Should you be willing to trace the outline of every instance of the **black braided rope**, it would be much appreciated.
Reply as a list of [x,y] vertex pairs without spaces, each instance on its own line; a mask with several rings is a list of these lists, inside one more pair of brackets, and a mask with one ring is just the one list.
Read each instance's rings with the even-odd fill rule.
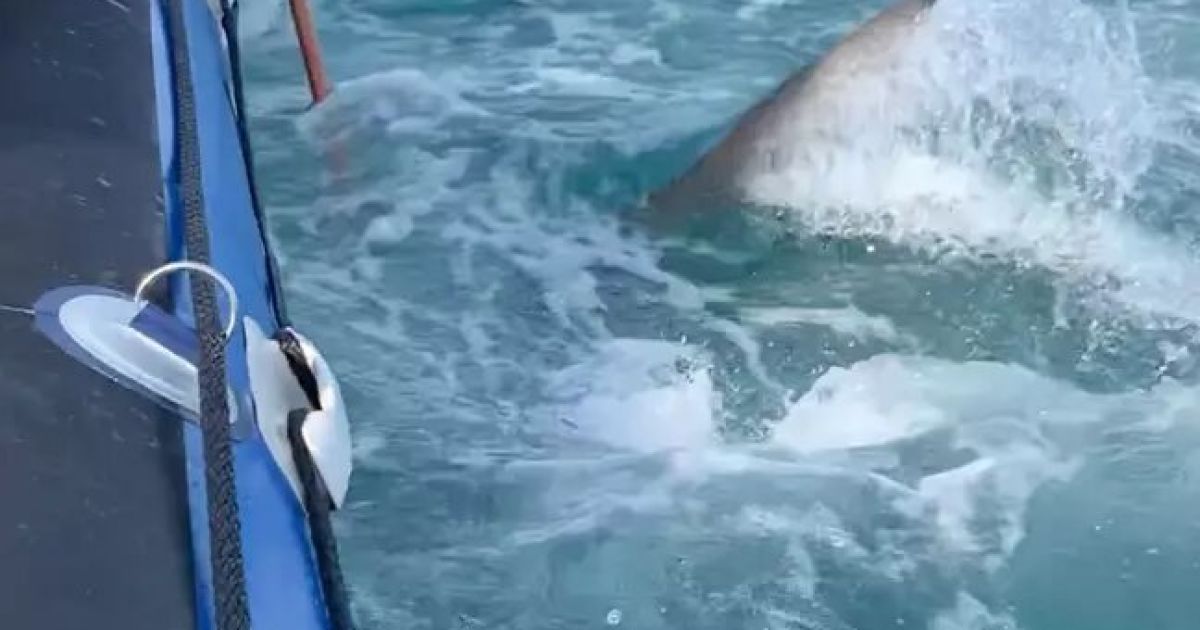
[[315,463],[302,434],[303,425],[308,416],[308,410],[295,410],[288,415],[288,436],[297,470],[304,492],[304,499],[326,605],[332,630],[354,630],[354,625],[340,565],[336,537],[333,531],[330,517],[332,501],[326,487],[317,473]]
[[282,353],[306,398],[311,408],[316,409],[321,409],[320,395],[318,382],[308,365],[306,356],[300,342],[289,328],[283,328],[276,335],[276,340]]
[[240,3],[235,4],[228,0],[221,0],[221,26],[225,34],[236,115],[235,124],[241,149],[251,202],[257,223],[264,242],[268,272],[268,279],[277,316],[282,326],[290,325],[290,318],[281,284],[282,278],[277,259],[268,243],[269,234],[257,185],[253,150],[247,126],[248,112],[246,102],[238,30]]
[[[354,624],[340,563],[336,540],[331,521],[332,501],[327,488],[319,476],[309,448],[303,437],[302,430],[309,413],[304,410],[294,410],[288,416],[288,435],[294,461],[301,483],[310,532],[332,630],[354,630]],[[292,372],[305,395],[312,409],[321,409],[318,381],[308,365],[302,346],[290,329],[284,328],[276,336],[276,340]]]
[[[200,352],[198,369],[201,428],[203,435],[211,566],[213,580],[216,628],[220,630],[250,630],[251,626],[245,583],[230,424],[226,397],[225,338],[220,324],[214,283],[206,274],[194,275],[190,286]],[[168,15],[176,125],[176,162],[185,223],[185,246],[190,260],[209,264],[209,238],[205,215],[196,110],[182,0],[168,0]]]
[[[288,434],[294,461],[300,478],[311,538],[332,630],[354,630],[354,625],[331,521],[332,500],[316,469],[316,465],[303,438],[302,428],[308,412],[298,410],[289,415]],[[229,0],[222,0],[220,4],[222,13],[220,22],[226,38],[236,114],[236,127],[242,150],[254,212],[265,242],[267,233],[261,202],[257,192],[253,154],[247,127],[247,112],[238,33],[238,6]],[[321,409],[316,378],[308,367],[300,342],[286,328],[290,323],[281,288],[277,261],[267,246],[268,273],[272,287],[278,316],[283,327],[276,338],[289,366],[313,409]]]

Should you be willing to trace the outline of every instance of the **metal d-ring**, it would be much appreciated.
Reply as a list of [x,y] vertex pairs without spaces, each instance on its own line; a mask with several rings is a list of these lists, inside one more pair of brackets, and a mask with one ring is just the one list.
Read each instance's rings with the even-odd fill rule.
[[236,292],[231,282],[222,274],[214,268],[206,264],[193,261],[184,260],[171,262],[158,267],[143,278],[137,287],[134,296],[134,302],[140,306],[145,302],[144,293],[156,280],[164,275],[180,270],[196,271],[205,274],[217,282],[221,286],[229,301],[230,312],[225,330],[225,336],[227,340],[231,339],[237,324],[238,301]]

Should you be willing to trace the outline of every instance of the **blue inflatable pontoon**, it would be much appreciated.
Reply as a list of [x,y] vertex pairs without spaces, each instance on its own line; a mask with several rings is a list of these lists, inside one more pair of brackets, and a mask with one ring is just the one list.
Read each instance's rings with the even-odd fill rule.
[[18,0],[0,5],[0,250],[0,628],[7,630],[333,629],[350,627],[328,516],[344,500],[350,473],[349,435],[336,382],[314,346],[289,325],[255,193],[244,124],[233,15],[228,6],[204,0]]

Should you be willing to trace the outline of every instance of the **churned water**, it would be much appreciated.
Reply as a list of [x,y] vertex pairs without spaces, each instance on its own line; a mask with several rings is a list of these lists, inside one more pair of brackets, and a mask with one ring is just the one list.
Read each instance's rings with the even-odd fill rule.
[[890,102],[922,105],[920,124],[899,135],[884,115],[815,171],[792,171],[753,183],[753,196],[786,211],[727,211],[682,224],[658,224],[632,211],[644,193],[686,168],[740,112],[882,5],[876,0],[318,0],[315,8],[337,94],[310,112],[286,10],[277,2],[245,0],[243,31],[260,178],[296,319],[321,343],[340,372],[353,415],[357,466],[349,504],[337,517],[345,568],[362,628],[411,629],[670,628],[684,630],[1195,630],[1200,624],[1200,1],[941,0],[931,16],[937,28]]

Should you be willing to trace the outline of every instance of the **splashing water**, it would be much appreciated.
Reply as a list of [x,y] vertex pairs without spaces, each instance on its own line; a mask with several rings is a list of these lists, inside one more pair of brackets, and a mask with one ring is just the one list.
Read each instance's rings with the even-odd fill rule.
[[1051,2],[1035,12],[1026,2],[950,3],[935,5],[908,61],[886,83],[887,93],[865,98],[884,104],[856,124],[851,142],[821,148],[820,153],[789,169],[762,175],[750,184],[752,201],[791,208],[788,218],[805,231],[848,237],[879,237],[908,246],[970,256],[991,255],[1050,269],[1068,281],[1104,280],[1116,285],[1109,297],[1148,316],[1200,317],[1200,297],[1193,286],[1200,269],[1188,249],[1145,230],[1128,216],[1126,206],[1139,178],[1149,166],[1156,115],[1131,37],[1107,24],[1096,9],[1070,2]]
[[675,230],[647,227],[625,213],[647,190],[681,171],[746,107],[881,5],[779,0],[557,2],[340,0],[316,3],[332,73],[343,79],[332,101],[310,112],[280,4],[263,3],[243,23],[261,181],[297,319],[330,351],[354,415],[357,467],[350,501],[337,522],[358,619],[367,628],[566,628],[1050,630],[1190,630],[1200,610],[1191,593],[1200,574],[1200,511],[1193,500],[1200,457],[1200,391],[1197,387],[1200,165],[1200,4],[1152,0],[1132,6],[1064,0],[941,0],[931,15],[933,28],[882,99],[897,109],[863,118],[852,137],[814,162],[763,177],[751,186],[758,208],[705,217]]

